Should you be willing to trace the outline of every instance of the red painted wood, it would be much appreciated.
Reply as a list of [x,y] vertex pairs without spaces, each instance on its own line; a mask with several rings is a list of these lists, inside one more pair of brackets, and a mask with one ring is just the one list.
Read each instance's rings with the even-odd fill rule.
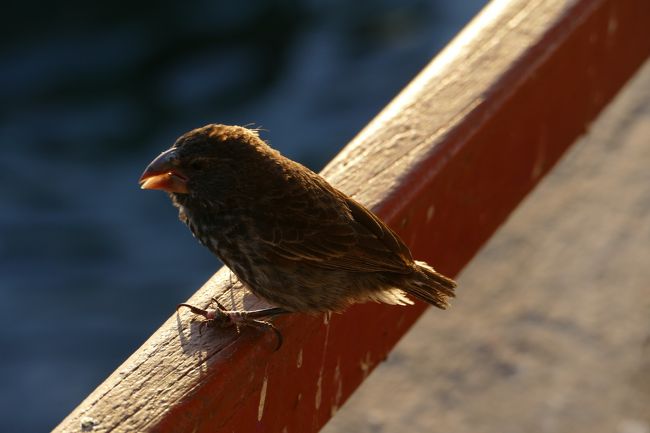
[[[650,18],[650,3],[646,0],[577,0],[568,5],[562,0],[516,0],[492,4],[333,160],[324,173],[332,182],[374,208],[404,237],[417,258],[424,259],[451,276],[460,271],[520,202],[650,54],[650,38],[646,37]],[[274,335],[247,330],[238,336],[227,330],[199,330],[186,311],[169,319],[146,343],[57,427],[56,431],[79,431],[82,425],[89,431],[222,432],[309,432],[318,430],[399,340],[426,307],[421,304],[411,308],[364,304],[332,317],[287,316],[276,321],[286,340],[280,351],[274,352]],[[222,269],[189,302],[205,306],[211,296],[227,290],[227,274]],[[457,303],[472,294],[462,285]],[[432,368],[450,360],[431,359]],[[441,322],[452,310],[439,313]],[[443,338],[463,338],[455,334]]]

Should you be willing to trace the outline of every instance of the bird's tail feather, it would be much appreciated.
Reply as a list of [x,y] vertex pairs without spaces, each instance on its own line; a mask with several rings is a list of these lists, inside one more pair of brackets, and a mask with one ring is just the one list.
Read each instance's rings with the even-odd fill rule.
[[383,303],[391,305],[412,305],[415,303],[405,295],[407,294],[400,288],[390,288],[392,289],[371,292],[366,295],[369,299],[379,303]]
[[403,288],[406,292],[424,301],[442,309],[446,309],[449,305],[449,299],[455,296],[454,288],[456,287],[455,281],[437,272],[430,266],[426,263],[421,261],[415,261],[416,266],[415,269],[416,275],[411,284]]

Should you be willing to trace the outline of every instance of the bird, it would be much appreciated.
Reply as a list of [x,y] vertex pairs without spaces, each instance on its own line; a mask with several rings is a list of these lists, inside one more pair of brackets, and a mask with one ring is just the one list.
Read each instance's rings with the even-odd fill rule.
[[139,180],[142,189],[161,190],[168,193],[181,221],[187,225],[196,239],[218,257],[251,292],[275,307],[252,311],[227,310],[220,304],[216,310],[206,310],[187,304],[180,304],[209,320],[240,324],[262,323],[271,326],[265,319],[281,314],[300,312],[311,314],[341,312],[352,304],[372,301],[395,305],[412,305],[412,296],[444,310],[455,293],[456,282],[436,271],[424,261],[414,260],[409,249],[396,233],[369,209],[333,186],[321,176],[269,146],[260,136],[258,129],[218,124],[210,124],[185,133],[148,165]]

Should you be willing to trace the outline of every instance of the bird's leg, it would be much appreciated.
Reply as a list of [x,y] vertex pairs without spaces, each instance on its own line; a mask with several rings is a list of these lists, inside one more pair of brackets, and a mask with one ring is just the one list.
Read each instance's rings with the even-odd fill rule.
[[234,326],[239,334],[240,326],[263,327],[267,327],[272,329],[276,335],[278,340],[278,344],[275,350],[277,350],[281,347],[283,340],[282,334],[273,324],[263,319],[269,318],[277,315],[289,313],[289,311],[279,307],[270,308],[250,311],[238,310],[228,310],[213,297],[213,302],[217,305],[217,309],[203,309],[186,303],[182,303],[177,306],[177,310],[181,307],[187,307],[195,314],[202,316],[206,319],[205,326],[210,326],[217,325],[221,327],[228,326]]
[[199,334],[202,335],[203,329],[209,326],[217,326],[222,327],[232,325],[232,323],[229,317],[225,315],[221,314],[222,309],[220,304],[218,304],[221,309],[203,309],[186,303],[182,303],[177,305],[177,312],[180,307],[186,307],[190,309],[194,314],[199,315],[205,318],[206,320],[201,322],[199,328]]
[[258,328],[263,327],[269,328],[276,334],[277,340],[276,352],[282,345],[283,341],[283,337],[280,331],[270,322],[264,319],[277,315],[289,313],[289,311],[277,307],[275,308],[271,308],[251,311],[231,310],[222,311],[230,320],[237,330],[238,333],[241,326],[249,326]]
[[238,334],[241,326],[262,327],[269,327],[276,335],[278,342],[275,350],[277,351],[282,345],[283,339],[282,335],[278,329],[269,321],[263,320],[277,315],[289,313],[289,311],[279,307],[268,308],[264,309],[248,311],[242,310],[228,310],[221,304],[217,300],[213,298],[219,310],[219,314],[224,315],[237,330]]

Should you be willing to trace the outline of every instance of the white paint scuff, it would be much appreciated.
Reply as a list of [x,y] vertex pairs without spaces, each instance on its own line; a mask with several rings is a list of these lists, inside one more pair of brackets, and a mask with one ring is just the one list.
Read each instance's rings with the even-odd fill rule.
[[371,360],[371,356],[370,352],[366,352],[366,353],[363,359],[359,361],[359,366],[362,371],[364,379],[367,378],[368,375],[372,366]]
[[426,221],[429,222],[432,218],[435,212],[435,208],[433,204],[427,208],[426,215]]
[[302,365],[303,361],[303,351],[301,348],[298,354],[297,361],[297,363],[296,364],[298,369],[300,369]]
[[339,409],[342,397],[342,379],[340,367],[340,356],[337,360],[337,363],[334,374],[334,380],[336,388],[336,391],[333,404],[331,408],[331,416],[333,417]]
[[261,391],[259,404],[258,409],[258,422],[261,421],[263,415],[265,403],[266,393],[267,391],[268,377],[265,376],[262,386]]
[[315,405],[316,409],[319,409],[321,404],[322,390],[322,383],[323,373],[321,370],[317,383],[317,387],[315,397]]

